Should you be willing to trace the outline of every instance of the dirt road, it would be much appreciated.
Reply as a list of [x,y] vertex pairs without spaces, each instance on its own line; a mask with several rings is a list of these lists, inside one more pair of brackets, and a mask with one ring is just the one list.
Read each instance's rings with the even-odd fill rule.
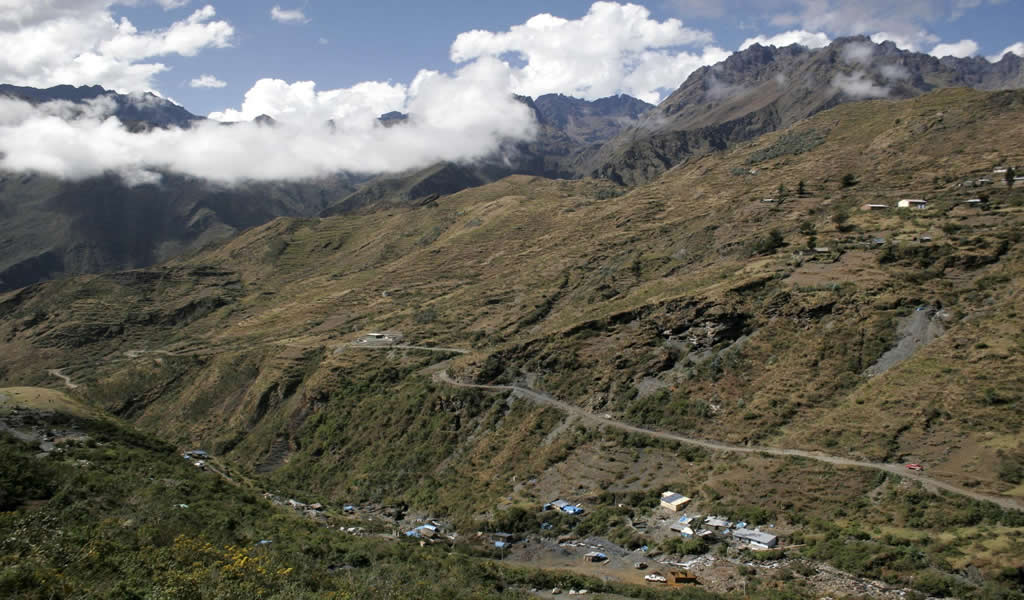
[[344,348],[354,348],[372,350],[407,349],[412,350],[419,350],[436,352],[463,354],[467,354],[471,352],[470,350],[454,348],[440,347],[432,347],[411,345],[379,343],[349,343],[338,346],[334,351],[337,352]]
[[933,491],[938,489],[976,500],[992,502],[1003,508],[1013,510],[1024,510],[1024,503],[1014,498],[982,493],[960,487],[908,469],[902,464],[876,463],[829,455],[816,451],[758,446],[745,446],[686,436],[675,433],[644,428],[593,414],[581,408],[559,400],[545,393],[519,386],[470,384],[456,381],[445,371],[434,373],[434,379],[453,386],[496,391],[512,392],[535,403],[554,407],[576,417],[581,421],[597,427],[607,427],[660,439],[670,440],[718,451],[744,453],[758,453],[776,456],[789,456],[800,457],[841,466],[850,466],[885,471],[909,479],[921,482],[926,488]]

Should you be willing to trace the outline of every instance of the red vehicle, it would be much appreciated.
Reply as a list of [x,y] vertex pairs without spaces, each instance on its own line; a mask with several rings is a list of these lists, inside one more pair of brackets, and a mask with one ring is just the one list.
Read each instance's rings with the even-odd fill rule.
[[916,471],[923,471],[924,469],[922,465],[914,463],[910,463],[912,464],[906,464],[906,468]]

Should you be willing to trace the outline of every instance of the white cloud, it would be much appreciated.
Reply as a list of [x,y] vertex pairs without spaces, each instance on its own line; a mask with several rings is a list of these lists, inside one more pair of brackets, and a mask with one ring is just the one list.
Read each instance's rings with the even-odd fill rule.
[[762,35],[746,39],[739,47],[740,51],[744,50],[756,43],[765,46],[785,47],[794,44],[798,44],[810,48],[820,48],[829,45],[830,41],[829,37],[825,34],[820,32],[816,33],[800,30],[790,30],[770,37]]
[[936,45],[930,52],[931,55],[940,58],[947,56],[952,56],[958,58],[963,58],[975,55],[979,48],[978,44],[974,41],[969,39],[965,39],[955,43],[944,43]]
[[[451,59],[459,64],[481,57],[502,57],[521,65],[512,69],[516,89],[521,93],[533,96],[556,92],[592,99],[624,92],[656,103],[664,90],[675,89],[695,68],[722,60],[728,53],[711,45],[712,35],[708,32],[687,28],[677,19],[658,21],[651,18],[650,11],[643,6],[610,2],[595,2],[581,19],[570,20],[547,14],[540,14],[503,32],[476,30],[460,34],[451,47]],[[684,46],[702,47],[699,52],[687,52],[680,49]]]
[[877,31],[890,31],[903,35],[922,29],[923,24],[933,22],[945,16],[948,11],[947,0],[903,0],[896,2],[889,0],[860,0],[853,2],[846,0],[793,0],[793,10],[776,15],[772,20],[776,24],[784,26],[800,24],[807,30],[822,30],[839,35],[866,34]]
[[164,10],[170,10],[183,7],[189,4],[191,0],[156,0],[158,4],[164,8]]
[[279,23],[292,24],[302,24],[310,22],[302,10],[298,9],[282,9],[279,5],[275,5],[271,10],[271,18]]
[[858,64],[865,65],[871,63],[875,52],[875,45],[868,43],[864,43],[854,42],[843,45],[841,56],[844,62],[851,64]]
[[890,41],[895,44],[898,48],[914,52],[919,52],[923,46],[934,44],[939,41],[939,37],[924,31],[911,31],[905,34],[882,31],[873,34],[869,37],[872,41],[879,44],[886,41]]
[[[457,70],[453,75],[423,70],[408,87],[392,88],[404,92],[404,108],[410,117],[404,125],[387,128],[378,124],[375,101],[387,95],[381,84],[317,93],[312,85],[269,81],[246,98],[246,102],[270,102],[271,91],[290,95],[290,106],[304,106],[306,110],[283,114],[275,127],[262,127],[249,121],[225,126],[214,121],[200,122],[190,129],[158,129],[132,134],[115,118],[108,118],[112,106],[88,105],[76,109],[65,102],[34,107],[16,100],[0,99],[0,168],[18,171],[31,170],[74,180],[116,171],[129,183],[155,182],[159,171],[177,172],[228,184],[248,180],[275,180],[314,177],[343,170],[372,173],[400,171],[441,161],[471,161],[496,152],[503,141],[530,139],[537,129],[531,110],[512,96],[513,70],[506,64],[493,58],[481,58]],[[336,114],[335,129],[307,117]],[[333,99],[347,94],[358,106],[335,104]],[[249,107],[253,110],[272,107],[267,105]]]
[[910,79],[910,73],[908,69],[901,65],[893,64],[886,64],[879,67],[879,70],[883,77],[891,81],[898,81]]
[[190,87],[195,88],[224,88],[227,84],[223,81],[212,75],[204,74],[199,77],[192,79],[189,83]]
[[1001,53],[988,57],[989,62],[999,62],[1008,52],[1024,58],[1024,42],[1019,42],[1005,48]]
[[98,84],[121,91],[144,90],[153,88],[153,77],[169,68],[162,63],[146,60],[168,55],[194,56],[203,49],[229,46],[235,31],[228,22],[213,19],[217,14],[211,5],[200,8],[186,18],[160,30],[140,31],[127,19],[115,20],[108,9],[113,2],[98,0],[49,0],[13,5],[0,6],[0,80],[13,84],[43,87],[61,84],[84,85]]
[[351,120],[370,122],[380,114],[404,109],[409,94],[406,85],[372,81],[359,83],[349,88],[317,91],[315,82],[309,81],[290,83],[277,79],[260,79],[247,93],[240,109],[229,109],[209,114],[210,119],[225,121],[249,121],[261,115],[268,115],[279,120],[322,123],[332,119],[336,121],[345,122]]
[[850,97],[858,99],[869,98],[883,98],[889,96],[889,89],[883,86],[879,86],[875,82],[868,78],[864,72],[857,71],[852,74],[848,75],[841,73],[837,73],[832,81],[832,87],[841,91]]

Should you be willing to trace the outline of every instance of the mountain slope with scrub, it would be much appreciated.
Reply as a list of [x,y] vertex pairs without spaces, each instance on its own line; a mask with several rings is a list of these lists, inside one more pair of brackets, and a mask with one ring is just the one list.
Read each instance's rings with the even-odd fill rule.
[[[392,503],[471,526],[565,495],[613,510],[628,494],[655,497],[664,486],[684,487],[705,511],[765,510],[761,517],[804,532],[807,554],[864,575],[900,582],[931,581],[950,591],[1006,586],[1015,553],[990,551],[1019,544],[1019,512],[922,488],[910,478],[794,458],[731,453],[605,428],[519,395],[450,386],[437,373],[465,382],[515,385],[542,391],[598,418],[732,444],[795,449],[878,463],[922,462],[928,477],[1020,504],[1023,456],[1020,436],[1022,219],[1024,191],[997,180],[994,167],[1024,163],[1024,94],[950,89],[910,99],[843,104],[789,128],[689,162],[631,190],[603,180],[554,180],[518,175],[411,207],[318,219],[278,219],[195,255],[146,269],[48,282],[0,295],[0,382],[11,385],[61,384],[48,370],[59,369],[76,388],[71,393],[181,447],[202,445],[256,480],[337,500]],[[370,331],[400,331],[404,344],[438,351],[360,344],[356,338]],[[897,210],[904,197],[927,200],[926,210]],[[905,537],[907,530],[932,533],[932,543]],[[939,531],[977,544],[941,542]],[[879,555],[906,557],[894,568]],[[962,575],[973,567],[983,574],[978,581]]]

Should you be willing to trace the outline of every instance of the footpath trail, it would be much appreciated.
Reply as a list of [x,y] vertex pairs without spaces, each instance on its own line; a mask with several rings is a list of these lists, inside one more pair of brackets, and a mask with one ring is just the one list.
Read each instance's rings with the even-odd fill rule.
[[596,427],[607,427],[660,439],[673,441],[717,451],[741,453],[799,457],[835,465],[857,467],[877,470],[895,474],[922,483],[927,489],[944,491],[976,500],[992,502],[1005,509],[1024,511],[1024,503],[1015,498],[983,493],[963,488],[928,476],[922,473],[909,470],[902,464],[876,463],[829,455],[820,452],[797,449],[739,445],[687,436],[672,432],[650,429],[599,416],[571,404],[559,400],[545,393],[516,385],[486,385],[465,383],[454,380],[445,370],[434,374],[434,380],[453,386],[512,393],[538,404],[556,408]]
[[63,369],[51,369],[46,372],[50,375],[59,378],[63,380],[65,386],[69,389],[77,389],[79,386],[73,383],[71,377],[65,374]]

